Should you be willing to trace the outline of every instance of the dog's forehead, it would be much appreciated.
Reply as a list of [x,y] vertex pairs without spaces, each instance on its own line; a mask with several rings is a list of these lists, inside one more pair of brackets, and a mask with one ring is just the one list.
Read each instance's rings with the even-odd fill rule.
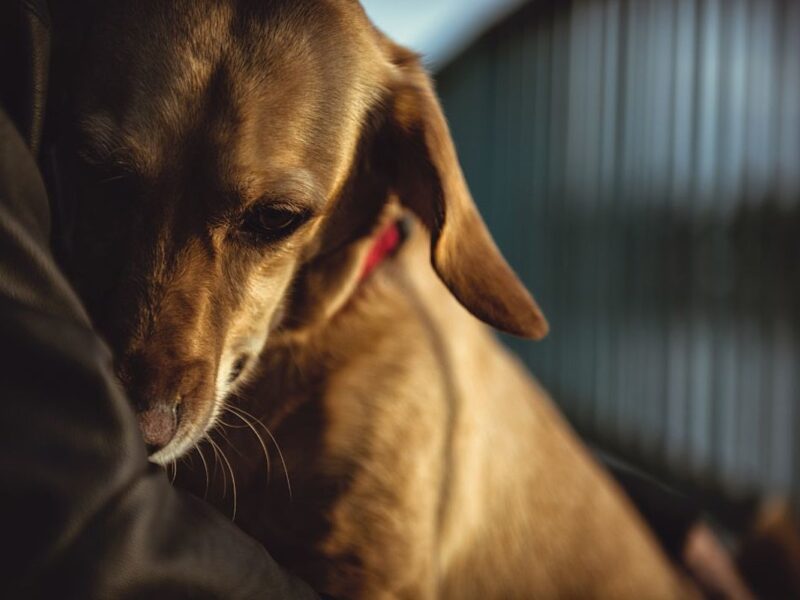
[[[101,58],[89,78],[80,120],[91,154],[129,164],[144,175],[157,175],[175,162],[195,164],[225,180],[269,178],[277,171],[298,168],[310,169],[328,192],[340,185],[347,167],[347,157],[353,154],[362,120],[381,95],[381,62],[366,19],[353,15],[351,2],[270,2],[258,3],[230,2],[200,3],[157,3],[161,10],[142,13],[144,3],[113,15],[119,28],[128,23],[110,55]],[[101,40],[120,32],[110,25]],[[300,10],[313,4],[315,10]]]

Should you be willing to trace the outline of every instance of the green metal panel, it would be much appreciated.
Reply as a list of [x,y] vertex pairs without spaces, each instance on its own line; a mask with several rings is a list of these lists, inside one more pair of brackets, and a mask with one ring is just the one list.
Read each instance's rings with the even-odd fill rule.
[[795,434],[800,419],[800,7],[791,0],[578,0],[531,3],[477,42],[438,75],[439,90],[472,192],[501,248],[540,301],[553,326],[550,338],[541,344],[507,340],[555,396],[576,427],[638,460],[734,493],[745,491],[800,492],[800,442]]

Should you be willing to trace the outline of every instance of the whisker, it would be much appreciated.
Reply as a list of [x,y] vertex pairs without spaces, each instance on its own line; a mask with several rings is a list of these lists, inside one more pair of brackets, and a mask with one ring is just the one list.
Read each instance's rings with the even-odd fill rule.
[[[216,476],[216,467],[218,462],[220,462],[219,453],[219,448],[215,442],[210,438],[210,431],[203,438],[208,441],[211,446],[214,453],[215,458],[213,475]],[[227,491],[227,475],[224,468],[220,468],[222,474],[223,480],[223,484],[222,497],[225,498]]]
[[231,410],[231,414],[240,419],[253,432],[262,448],[265,457],[267,470],[267,483],[269,483],[271,479],[271,462],[266,444],[256,428],[242,415]]
[[237,509],[237,488],[235,480],[235,476],[230,462],[221,447],[218,447],[221,457],[224,462],[227,466],[231,476],[232,489],[233,495],[233,510],[231,520],[235,521]]
[[119,180],[124,179],[129,176],[123,174],[122,175],[118,175],[109,177],[98,181],[98,184],[102,185],[103,184],[108,183]]
[[[290,479],[284,456],[276,439],[267,426],[257,417],[238,406],[235,410],[249,417],[262,426],[267,434],[270,438],[275,446],[279,456],[285,475],[289,497],[292,498],[292,491]],[[232,409],[235,407],[229,407]]]
[[269,429],[264,425],[265,430],[269,436],[272,440],[275,446],[279,456],[280,461],[281,461],[285,476],[289,498],[292,499],[293,494],[289,475],[285,460],[283,454],[277,441]]
[[195,447],[200,457],[203,464],[206,480],[206,484],[204,494],[204,499],[206,499],[208,494],[210,483],[208,465],[201,448],[200,443],[196,443]]
[[174,484],[177,475],[177,471],[178,465],[176,461],[172,461],[171,463],[172,471],[172,475],[170,481],[171,484]]
[[219,432],[227,444],[229,448],[235,451],[240,457],[246,458],[244,454],[240,450],[235,447],[226,433],[222,427],[220,427],[213,430]]
[[[232,424],[231,424],[224,421],[220,418],[218,418],[217,421],[220,424],[226,427],[233,429],[243,429],[246,427],[242,425]],[[226,407],[223,407],[223,411],[228,409],[227,405]]]
[[303,369],[303,361],[297,358],[298,351],[295,344],[288,344],[287,347],[293,364],[298,375],[302,381],[308,381],[309,378],[306,373]]

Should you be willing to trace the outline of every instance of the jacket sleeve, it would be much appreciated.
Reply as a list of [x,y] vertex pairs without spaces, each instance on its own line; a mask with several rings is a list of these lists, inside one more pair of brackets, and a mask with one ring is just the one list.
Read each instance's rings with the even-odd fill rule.
[[110,353],[90,328],[86,315],[47,251],[48,215],[46,195],[34,161],[7,115],[0,109],[0,515],[5,553],[0,565],[0,598],[316,598],[310,589],[281,570],[262,547],[205,504],[173,489],[163,472],[148,463],[134,417],[112,375]]

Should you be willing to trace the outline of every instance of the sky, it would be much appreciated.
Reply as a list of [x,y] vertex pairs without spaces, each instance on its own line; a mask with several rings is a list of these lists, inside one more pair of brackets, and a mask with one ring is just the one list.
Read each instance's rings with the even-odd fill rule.
[[482,33],[521,4],[525,0],[362,0],[365,9],[376,25],[396,41],[422,54],[427,65],[434,70],[442,66]]

